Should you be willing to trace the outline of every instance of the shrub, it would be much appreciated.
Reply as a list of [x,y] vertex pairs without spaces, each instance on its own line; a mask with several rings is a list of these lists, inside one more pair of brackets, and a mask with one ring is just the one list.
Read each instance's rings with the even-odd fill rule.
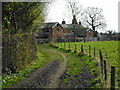
[[36,59],[36,40],[34,35],[32,34],[11,34],[13,35],[9,34],[3,34],[2,42],[3,46],[2,53],[2,62],[3,67],[2,71],[4,72],[11,73],[15,73],[17,69],[23,69],[25,66],[29,64]]

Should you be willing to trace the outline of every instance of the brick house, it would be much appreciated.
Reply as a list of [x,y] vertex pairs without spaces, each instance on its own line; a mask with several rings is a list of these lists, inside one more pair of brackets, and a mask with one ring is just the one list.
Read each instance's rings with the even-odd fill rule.
[[42,31],[41,29],[38,33],[37,31],[37,36],[36,36],[38,41],[41,43],[48,42],[52,40],[53,41],[61,41],[63,38],[63,27],[57,22],[51,22],[47,23],[43,26]]
[[67,41],[82,41],[84,39],[89,40],[89,41],[93,39],[94,37],[94,31],[88,28],[86,28],[80,24],[82,23],[80,21],[79,24],[73,24],[75,25],[71,24],[66,24],[65,21],[64,22],[63,20],[61,25],[64,29],[63,36],[64,34],[64,39]]
[[57,22],[49,22],[44,25],[42,29],[43,30],[41,30],[38,32],[36,38],[37,36],[37,41],[41,43],[47,42],[45,43],[52,41],[59,41],[59,42],[64,40],[65,41],[81,41],[85,40],[87,41],[91,41],[95,40],[94,37],[94,31],[88,28],[86,28],[80,24],[82,23],[80,21],[79,24],[66,24],[65,21],[62,21],[62,24],[60,24]]

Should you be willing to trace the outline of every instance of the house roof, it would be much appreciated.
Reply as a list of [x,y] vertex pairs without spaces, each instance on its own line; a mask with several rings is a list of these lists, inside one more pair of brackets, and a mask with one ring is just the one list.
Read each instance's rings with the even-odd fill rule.
[[70,25],[72,24],[61,24],[61,26],[65,29],[69,29],[74,28]]
[[61,24],[61,25],[64,29],[69,30],[82,31],[94,31],[92,29],[84,27],[84,26],[78,24],[72,25],[74,24]]
[[[72,25],[74,24],[61,24],[62,27],[66,30],[74,30],[72,31],[76,33],[74,34],[78,37],[81,37],[85,35],[85,31],[94,31],[92,29],[84,27],[84,26],[78,24]],[[64,34],[67,36],[69,36],[69,34]]]
[[79,31],[77,30],[82,31],[94,31],[88,28],[86,28],[83,26],[78,24],[72,25],[74,24],[61,24],[61,25],[64,29],[71,30]]
[[47,24],[46,22],[43,28],[52,28],[56,25],[60,23],[57,22],[48,22]]

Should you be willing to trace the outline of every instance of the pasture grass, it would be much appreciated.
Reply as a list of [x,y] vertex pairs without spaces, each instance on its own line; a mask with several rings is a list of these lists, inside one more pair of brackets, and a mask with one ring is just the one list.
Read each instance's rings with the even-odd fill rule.
[[[89,84],[90,83],[93,83],[98,80],[102,80],[101,78],[100,73],[101,75],[99,67],[96,66],[96,64],[97,62],[90,57],[86,55],[84,56],[78,56],[78,53],[75,53],[74,50],[71,50],[62,48],[58,48],[58,46],[49,45],[51,46],[50,48],[48,44],[45,45],[48,46],[50,49],[55,50],[62,53],[67,56],[68,61],[67,63],[66,74],[69,75],[78,75],[84,73],[83,70],[80,69],[86,69],[85,65],[87,65],[87,69],[89,69],[91,73],[91,74],[96,75],[97,75],[95,79],[90,80]],[[77,79],[79,78],[77,77],[78,78],[72,77],[68,77],[64,78],[64,79],[62,83],[67,83],[72,79],[78,80]],[[101,81],[98,85],[98,83],[95,85],[91,87],[95,88],[101,88],[99,87],[103,85],[103,82]]]
[[[95,57],[94,59],[99,63],[100,61],[99,50],[101,50],[103,56],[103,60],[106,60],[107,66],[107,75],[108,79],[107,83],[110,83],[110,66],[115,66],[116,68],[116,87],[120,87],[120,77],[119,79],[120,75],[120,67],[119,63],[120,65],[120,60],[119,55],[120,57],[119,52],[120,52],[119,45],[120,41],[94,41],[92,42],[91,41],[87,42],[83,43],[85,42],[70,42],[70,48],[69,47],[69,42],[65,42],[65,45],[62,41],[62,43],[56,43],[54,44],[62,50],[63,49],[65,50],[63,51],[68,51],[70,49],[70,52],[74,52],[75,50],[75,43],[77,48],[76,51],[76,53],[79,54],[81,50],[81,45],[83,45],[83,47],[85,55],[89,56],[89,44],[91,47],[91,57],[93,57],[94,52],[94,46],[96,50],[95,51],[96,52]],[[108,88],[110,85],[107,85]],[[90,65],[90,62],[89,63]]]

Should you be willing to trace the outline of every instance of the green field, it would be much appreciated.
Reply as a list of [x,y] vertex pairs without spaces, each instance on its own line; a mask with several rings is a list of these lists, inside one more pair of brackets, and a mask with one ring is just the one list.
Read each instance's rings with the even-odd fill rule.
[[[58,43],[54,44],[60,48],[67,50],[69,50],[70,48],[71,52],[74,52],[75,50],[75,43],[76,45],[76,53],[79,53],[81,50],[81,45],[83,45],[84,53],[88,55],[89,55],[89,44],[91,48],[91,52],[90,55],[99,63],[100,61],[99,50],[101,50],[103,56],[103,60],[106,60],[107,66],[107,71],[109,79],[110,79],[110,66],[115,66],[116,68],[116,82],[118,82],[118,78],[120,77],[120,73],[119,66],[120,66],[119,64],[120,62],[119,57],[118,53],[119,55],[118,45],[119,47],[118,43],[120,43],[120,41],[96,41],[92,42],[84,42],[86,43],[82,42],[72,42]],[[95,59],[93,55],[94,53],[94,46],[95,48],[95,54],[96,52],[95,57]],[[117,86],[119,86],[119,83],[117,83]]]

